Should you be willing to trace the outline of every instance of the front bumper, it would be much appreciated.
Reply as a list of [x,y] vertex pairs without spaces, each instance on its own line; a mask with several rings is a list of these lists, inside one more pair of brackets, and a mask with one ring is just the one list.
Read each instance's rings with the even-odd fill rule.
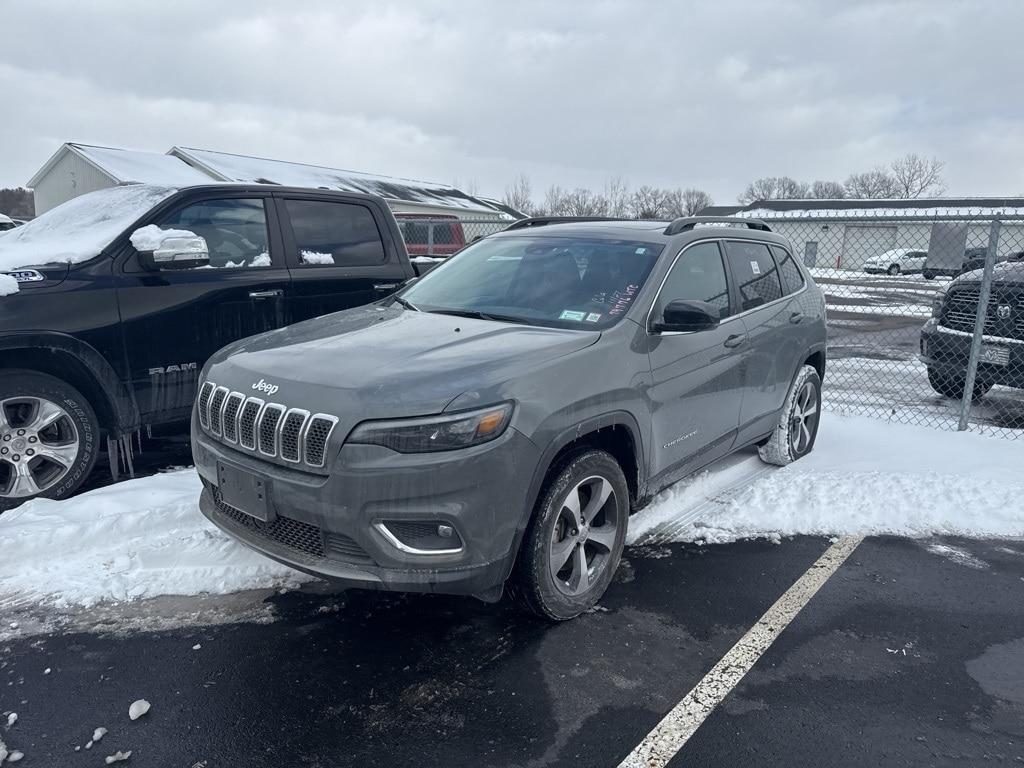
[[[478,595],[501,585],[509,574],[522,528],[528,520],[527,493],[539,455],[533,443],[510,427],[498,440],[474,448],[430,454],[399,454],[379,446],[343,445],[324,476],[281,466],[231,448],[206,435],[193,418],[192,441],[194,459],[204,486],[199,504],[204,515],[219,527],[265,555],[304,572],[359,588]],[[218,463],[259,478],[264,482],[269,515],[266,523],[224,503],[218,486]],[[454,531],[448,545],[424,552],[406,532],[447,525]]]
[[[930,368],[942,374],[964,377],[968,365],[972,340],[972,334],[943,327],[935,319],[931,319],[923,327],[920,342],[920,359]],[[1004,347],[1010,351],[1008,365],[1001,365],[979,362],[977,376],[979,381],[1024,389],[1024,340],[985,335],[981,338],[984,345]]]

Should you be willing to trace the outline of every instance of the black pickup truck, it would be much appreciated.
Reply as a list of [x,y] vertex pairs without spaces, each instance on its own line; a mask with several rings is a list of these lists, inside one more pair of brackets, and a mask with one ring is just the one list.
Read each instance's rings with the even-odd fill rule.
[[382,199],[368,195],[265,185],[220,185],[173,189],[149,185],[126,185],[82,195],[18,228],[0,234],[0,512],[35,496],[59,498],[72,494],[92,469],[105,436],[115,474],[118,460],[130,462],[132,437],[141,427],[188,419],[202,364],[217,350],[235,340],[302,320],[379,300],[430,267],[411,262],[393,215]]

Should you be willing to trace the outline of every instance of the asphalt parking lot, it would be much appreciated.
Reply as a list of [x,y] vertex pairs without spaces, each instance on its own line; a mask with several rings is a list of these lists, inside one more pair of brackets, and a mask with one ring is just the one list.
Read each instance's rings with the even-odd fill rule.
[[[0,711],[17,711],[19,719],[1,738],[26,754],[22,766],[102,765],[102,756],[131,748],[131,766],[617,766],[831,544],[826,538],[800,537],[777,544],[754,540],[727,545],[634,545],[598,610],[556,627],[526,617],[504,602],[491,607],[468,599],[331,592],[321,587],[283,594],[249,594],[174,606],[177,611],[193,611],[198,625],[126,632],[114,616],[80,616],[79,629],[56,634],[13,635],[0,645]],[[1024,763],[1024,543],[874,538],[860,544],[682,747],[670,765],[1006,765]],[[140,697],[152,702],[152,711],[135,723],[127,719],[128,704]],[[101,725],[109,732],[91,751],[75,753]],[[256,605],[265,613],[241,616]]]

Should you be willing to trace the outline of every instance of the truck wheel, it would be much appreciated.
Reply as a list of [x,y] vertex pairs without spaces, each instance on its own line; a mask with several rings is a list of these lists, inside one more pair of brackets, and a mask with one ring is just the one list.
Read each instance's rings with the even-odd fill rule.
[[99,427],[94,411],[83,395],[67,383],[49,375],[32,371],[7,369],[0,372],[0,513],[32,498],[41,497],[59,499],[71,495],[87,477],[96,460],[99,447]]
[[[927,370],[929,383],[933,390],[945,397],[962,400],[966,385],[966,376],[942,374],[930,366]],[[992,389],[993,383],[981,381],[976,378],[973,390],[972,401],[978,400],[985,396]]]
[[610,454],[599,450],[589,450],[572,457],[562,464],[540,500],[525,535],[510,584],[510,592],[521,606],[542,617],[556,621],[572,619],[594,606],[603,594],[617,569],[624,546],[630,504],[626,479],[618,463]]
[[797,373],[785,402],[778,425],[766,443],[759,447],[759,456],[767,463],[780,466],[787,465],[811,452],[815,443],[821,412],[821,380],[815,368],[805,364]]

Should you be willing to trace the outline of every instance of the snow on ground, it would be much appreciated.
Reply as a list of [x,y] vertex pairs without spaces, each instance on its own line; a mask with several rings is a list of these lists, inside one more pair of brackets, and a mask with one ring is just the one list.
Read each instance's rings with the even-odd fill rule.
[[[754,537],[776,538],[787,535],[890,534],[918,537],[943,534],[952,535],[1002,537],[1024,537],[1024,478],[1018,470],[1024,463],[1024,443],[969,433],[948,432],[862,417],[845,417],[825,412],[814,453],[785,468],[764,473],[738,494],[730,495],[707,515],[686,526],[676,539],[720,543]],[[688,508],[711,501],[733,478],[720,476],[720,464],[667,490],[630,521],[630,543],[687,512]],[[754,471],[756,458],[728,464],[728,472]]]
[[0,515],[0,595],[15,595],[61,606],[88,606],[105,601],[120,601],[164,595],[224,594],[245,589],[295,585],[309,579],[244,547],[215,528],[198,511],[200,484],[196,471],[189,469],[119,483],[62,501],[35,500]]
[[4,274],[0,274],[0,296],[4,296],[11,295],[18,292],[19,288],[18,284],[14,277]]

